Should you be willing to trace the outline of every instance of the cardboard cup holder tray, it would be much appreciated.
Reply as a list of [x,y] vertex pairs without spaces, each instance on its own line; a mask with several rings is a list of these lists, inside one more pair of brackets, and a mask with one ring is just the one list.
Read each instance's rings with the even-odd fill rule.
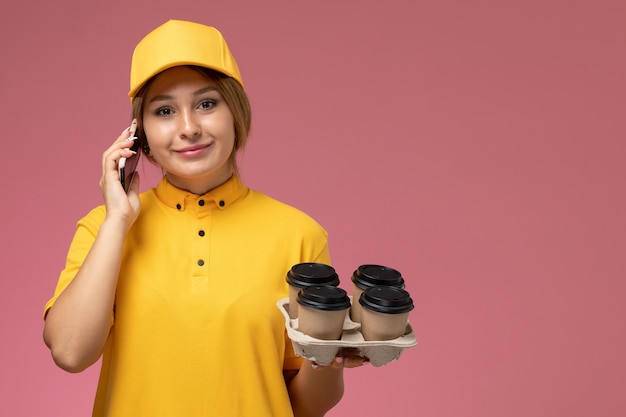
[[380,341],[365,341],[360,331],[360,324],[352,321],[347,313],[344,323],[342,335],[340,340],[323,340],[314,338],[298,331],[298,319],[291,319],[288,312],[289,298],[283,298],[277,302],[277,306],[285,318],[287,333],[293,345],[294,350],[297,356],[313,361],[323,366],[330,364],[340,350],[345,347],[357,348],[363,356],[367,357],[373,366],[378,367],[398,359],[405,348],[417,346],[417,340],[409,322],[403,336],[392,340]]

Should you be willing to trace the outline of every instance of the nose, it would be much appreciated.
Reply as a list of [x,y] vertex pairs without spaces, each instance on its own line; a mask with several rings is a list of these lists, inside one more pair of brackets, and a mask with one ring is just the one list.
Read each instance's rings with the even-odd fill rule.
[[193,111],[189,110],[185,110],[181,112],[180,121],[180,137],[184,139],[191,139],[196,137],[200,135],[201,131],[200,125],[196,119]]

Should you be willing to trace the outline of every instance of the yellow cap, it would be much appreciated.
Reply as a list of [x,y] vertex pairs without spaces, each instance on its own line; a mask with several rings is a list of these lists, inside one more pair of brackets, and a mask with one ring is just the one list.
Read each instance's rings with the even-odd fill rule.
[[242,79],[236,62],[230,51],[222,34],[215,28],[192,22],[177,20],[171,20],[158,27],[143,38],[135,48],[132,58],[130,78],[130,90],[128,94],[132,101],[139,90],[150,78],[167,69],[182,65],[193,65],[208,68],[222,73],[235,79],[243,86]]

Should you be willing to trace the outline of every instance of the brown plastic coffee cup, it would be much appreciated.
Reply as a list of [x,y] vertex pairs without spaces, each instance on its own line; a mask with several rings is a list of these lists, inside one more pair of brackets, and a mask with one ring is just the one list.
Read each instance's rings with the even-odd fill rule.
[[363,292],[358,301],[362,309],[361,324],[361,330],[364,340],[369,341],[382,341],[395,339],[404,335],[407,327],[409,313],[414,307],[413,302],[408,292],[400,288],[388,286],[378,286],[369,288]]
[[358,267],[354,272],[351,278],[353,285],[353,301],[350,313],[350,317],[353,322],[361,323],[362,308],[358,301],[362,293],[369,288],[376,286],[389,286],[404,289],[405,285],[404,280],[400,272],[387,266],[371,264],[366,264]]
[[298,330],[303,333],[316,339],[329,340],[340,340],[343,332],[343,327],[346,316],[351,304],[350,300],[345,290],[331,285],[320,285],[318,286],[309,286],[300,290],[297,297],[297,302],[299,307],[298,326]]
[[289,285],[289,300],[288,309],[290,318],[294,319],[298,317],[298,308],[297,297],[300,290],[306,287],[314,285],[328,285],[335,286],[339,285],[339,279],[334,267],[325,264],[309,262],[293,265],[291,269],[287,272],[286,280]]

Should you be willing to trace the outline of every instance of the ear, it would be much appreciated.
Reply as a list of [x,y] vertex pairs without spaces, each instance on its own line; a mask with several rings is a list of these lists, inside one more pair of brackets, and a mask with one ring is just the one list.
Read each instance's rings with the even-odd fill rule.
[[151,151],[149,146],[147,142],[147,140],[143,140],[142,143],[142,150],[146,156],[150,157],[151,155]]
[[139,128],[137,131],[137,135],[141,148],[143,152],[146,156],[150,157],[151,153],[151,150],[148,143],[147,138],[143,129]]

